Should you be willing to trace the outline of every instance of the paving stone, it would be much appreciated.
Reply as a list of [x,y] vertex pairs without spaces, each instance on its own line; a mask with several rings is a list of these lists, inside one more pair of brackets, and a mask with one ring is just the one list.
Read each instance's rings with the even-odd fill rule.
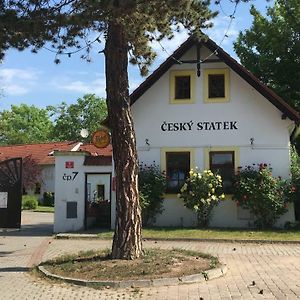
[[[46,260],[68,253],[75,253],[85,250],[97,250],[111,247],[111,240],[52,240],[47,245],[46,241],[51,237],[51,224],[49,215],[31,213],[26,215],[25,225],[21,231],[9,232],[0,232],[0,300],[20,299],[24,300],[41,299],[51,300],[88,299],[116,299],[120,300],[139,299],[175,300],[210,299],[290,299],[300,299],[300,244],[249,244],[206,242],[160,241],[156,243],[152,241],[144,242],[144,248],[159,247],[167,249],[178,248],[206,252],[219,257],[220,261],[228,266],[228,273],[223,277],[199,283],[185,284],[178,286],[161,286],[120,289],[94,289],[90,287],[71,285],[54,281],[44,280],[30,275],[27,271],[31,261]],[[258,293],[263,288],[263,295]],[[43,252],[43,256],[37,255]],[[255,286],[251,285],[255,280]],[[236,247],[236,251],[231,250]]]

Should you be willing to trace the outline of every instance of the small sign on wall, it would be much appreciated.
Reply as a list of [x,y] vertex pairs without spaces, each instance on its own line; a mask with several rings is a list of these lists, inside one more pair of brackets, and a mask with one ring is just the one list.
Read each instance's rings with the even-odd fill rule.
[[6,192],[0,192],[0,208],[7,208],[8,193]]
[[74,161],[66,161],[65,164],[65,168],[70,169],[74,168]]

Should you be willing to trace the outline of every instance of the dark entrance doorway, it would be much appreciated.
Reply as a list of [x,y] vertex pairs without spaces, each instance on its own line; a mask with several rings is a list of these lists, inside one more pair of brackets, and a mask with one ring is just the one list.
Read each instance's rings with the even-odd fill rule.
[[22,158],[15,158],[0,162],[0,228],[20,228],[21,224],[21,210],[22,188]]
[[86,176],[86,184],[85,215],[85,225],[86,229],[97,228],[104,228],[109,229],[111,226],[111,173],[87,173]]

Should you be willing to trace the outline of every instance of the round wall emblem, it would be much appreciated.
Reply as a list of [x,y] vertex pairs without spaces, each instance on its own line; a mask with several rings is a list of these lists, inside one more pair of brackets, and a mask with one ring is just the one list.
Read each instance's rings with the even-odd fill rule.
[[110,135],[108,131],[106,130],[100,129],[102,130],[97,130],[97,131],[93,133],[92,138],[92,143],[95,147],[100,148],[104,148],[108,146],[110,142]]

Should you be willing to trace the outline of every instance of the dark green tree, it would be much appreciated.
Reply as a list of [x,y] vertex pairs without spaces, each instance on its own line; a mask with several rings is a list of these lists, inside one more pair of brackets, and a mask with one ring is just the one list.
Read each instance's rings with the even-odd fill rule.
[[[0,0],[0,63],[3,58],[6,50],[12,47],[19,50],[23,50],[28,47],[34,43],[38,43],[40,45],[41,38],[39,28],[44,21],[39,18],[34,18],[33,15],[29,15],[22,13],[17,9],[23,7],[22,4],[23,1],[10,2],[6,0]],[[45,34],[50,38],[51,32]]]
[[[115,234],[113,241],[112,258],[134,259],[139,257],[142,253],[141,232],[141,215],[137,185],[138,171],[138,164],[135,135],[130,108],[130,103],[128,87],[128,54],[132,63],[138,64],[143,75],[147,73],[148,67],[156,56],[148,41],[160,40],[165,37],[172,38],[174,31],[178,30],[181,24],[192,34],[199,38],[201,29],[210,27],[212,24],[208,21],[217,13],[212,13],[209,8],[210,0],[153,0],[149,1],[141,0],[86,0],[65,0],[57,2],[49,0],[35,0],[23,1],[11,0],[6,3],[5,10],[12,9],[18,17],[34,21],[32,30],[34,34],[28,40],[35,45],[34,51],[39,50],[46,41],[50,41],[60,55],[70,47],[81,47],[81,41],[86,41],[86,50],[88,55],[91,47],[88,37],[89,33],[104,33],[105,45],[103,52],[105,56],[107,104],[112,139],[114,162],[116,173],[116,208],[117,214]],[[235,2],[246,1],[248,0],[231,0]]]
[[[50,112],[50,113],[54,118],[54,124],[53,139],[56,140],[66,141],[81,140],[86,142],[91,140],[91,136],[99,127],[99,122],[107,117],[107,108],[105,99],[97,97],[93,94],[86,94],[82,98],[78,98],[76,103],[68,105],[64,102],[57,106],[48,106],[47,108]],[[80,137],[80,133],[81,129],[88,129],[89,136],[85,138]]]
[[29,106],[25,104],[18,105],[20,106],[14,105],[11,106],[11,110],[3,110],[0,114],[0,144],[4,145],[13,144],[21,144],[32,143],[47,142],[53,129],[53,125],[49,117],[47,109],[41,109],[32,105],[33,106]]
[[250,12],[254,19],[251,28],[244,32],[240,32],[237,40],[234,44],[234,48],[243,65],[257,76],[260,80],[271,88],[291,105],[299,111],[300,109],[300,12],[300,0],[276,0],[274,6],[267,9],[267,16],[264,16],[252,5]]

